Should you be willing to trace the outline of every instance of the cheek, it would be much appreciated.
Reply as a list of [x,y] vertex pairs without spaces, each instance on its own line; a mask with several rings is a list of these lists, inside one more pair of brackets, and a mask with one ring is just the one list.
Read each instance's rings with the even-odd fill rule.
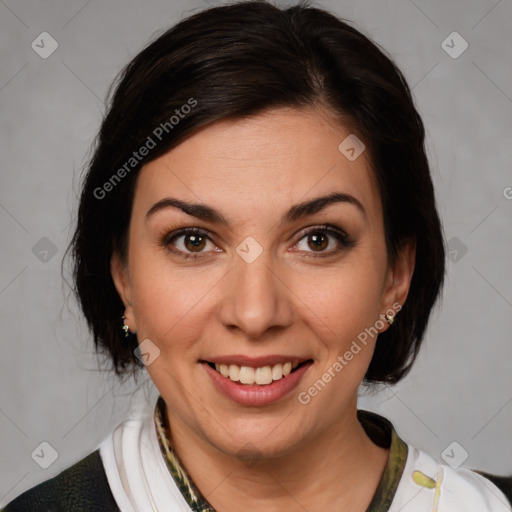
[[382,278],[379,272],[373,270],[367,265],[353,265],[347,264],[331,272],[326,272],[304,277],[295,286],[295,293],[304,305],[303,312],[319,325],[323,325],[332,337],[344,339],[356,335],[363,329],[374,324],[379,317],[379,311],[381,296],[381,286]]
[[317,355],[319,359],[318,370],[308,385],[312,385],[316,379],[324,377],[333,383],[332,389],[344,390],[338,394],[340,400],[357,389],[364,376],[372,358],[376,341],[377,331],[381,328],[380,309],[382,275],[378,265],[372,265],[362,257],[356,258],[361,264],[348,264],[338,268],[335,272],[317,275],[315,279],[304,278],[296,291],[297,296],[305,298],[300,304],[299,315],[308,326],[314,337],[321,342]]
[[131,267],[133,294],[133,305],[139,339],[151,339],[160,349],[163,353],[181,351],[192,343],[194,337],[198,335],[201,323],[197,317],[203,314],[206,295],[212,284],[207,281],[208,277],[205,273],[197,272],[186,272],[167,263],[165,259],[161,254],[153,255],[148,250],[146,253],[134,254],[131,263]]

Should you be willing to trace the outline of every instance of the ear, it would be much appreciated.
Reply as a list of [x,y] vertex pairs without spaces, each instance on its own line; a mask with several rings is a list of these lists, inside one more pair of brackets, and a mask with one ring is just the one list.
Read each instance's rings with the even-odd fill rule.
[[416,239],[410,239],[404,243],[398,252],[394,262],[389,265],[383,296],[382,309],[383,315],[387,310],[397,311],[397,303],[401,308],[406,300],[409,291],[412,278],[414,272],[416,255]]
[[132,332],[136,332],[136,325],[133,311],[132,300],[132,291],[127,263],[123,262],[118,253],[113,253],[110,264],[111,275],[116,289],[125,307],[125,311],[126,323]]

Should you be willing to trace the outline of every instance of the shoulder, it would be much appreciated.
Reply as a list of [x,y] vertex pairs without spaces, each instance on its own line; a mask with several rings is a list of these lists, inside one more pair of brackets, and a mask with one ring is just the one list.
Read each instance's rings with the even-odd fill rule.
[[[462,468],[437,463],[432,457],[408,444],[408,456],[393,505],[404,512],[423,510],[435,510],[439,512],[464,512],[468,510],[477,510],[481,512],[511,512],[511,487],[512,477],[499,477]],[[390,512],[396,509],[391,507]]]
[[55,477],[40,484],[28,490],[14,500],[5,507],[4,512],[83,512],[95,510],[101,510],[105,512],[119,512],[119,511],[111,492],[100,455],[98,449]]
[[[444,483],[446,509],[450,510],[449,505],[458,503],[460,500],[465,510],[471,509],[475,507],[475,503],[481,503],[479,510],[488,510],[493,512],[504,511],[512,511],[512,497],[510,493],[510,484],[511,478],[499,477],[487,474],[483,475],[475,471],[463,468],[459,468],[455,469],[449,466],[442,466]],[[508,493],[506,484],[507,480],[509,482]]]
[[503,476],[499,476],[480,471],[476,471],[476,472],[492,482],[500,489],[507,498],[512,505],[512,476],[505,477]]
[[[512,512],[512,476],[502,477],[458,467],[456,453],[452,450],[445,460],[446,465],[439,463],[426,453],[404,441],[399,437],[391,422],[385,418],[369,411],[358,410],[358,418],[369,437],[379,446],[389,447],[390,453],[387,465],[369,511],[406,512],[432,511],[439,512]],[[450,466],[451,458],[454,463]]]

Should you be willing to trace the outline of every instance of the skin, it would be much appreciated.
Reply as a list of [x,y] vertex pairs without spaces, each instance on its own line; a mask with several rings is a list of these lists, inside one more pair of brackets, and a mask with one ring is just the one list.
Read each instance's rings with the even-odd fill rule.
[[[366,151],[352,163],[337,148],[351,132],[319,108],[305,110],[277,109],[243,120],[220,121],[204,128],[161,157],[145,165],[138,177],[130,225],[127,260],[114,255],[111,266],[114,282],[126,308],[126,322],[142,341],[149,338],[160,350],[160,355],[146,368],[167,405],[167,413],[173,447],[200,491],[218,511],[280,511],[364,511],[370,503],[387,461],[389,451],[378,447],[368,438],[356,417],[358,388],[371,360],[377,338],[369,339],[367,345],[305,406],[296,397],[321,378],[364,329],[374,325],[395,303],[404,304],[414,268],[414,244],[406,245],[393,265],[386,252],[381,201]],[[231,353],[258,356],[288,354],[313,361],[297,389],[276,403],[257,407],[239,405],[219,392],[199,361]],[[291,205],[335,192],[350,194],[362,204],[364,213],[353,204],[339,201],[310,216],[282,225],[278,222]],[[145,218],[152,206],[167,196],[208,205],[222,213],[230,226],[195,218],[174,207],[166,207]],[[324,230],[325,244],[319,250],[305,232],[328,222],[346,232],[353,243],[345,246]],[[161,239],[183,227],[198,227],[211,233],[198,250],[185,235],[172,241]],[[250,235],[262,247],[262,253],[249,264],[235,250]],[[179,253],[200,254],[197,259],[186,259],[170,250],[171,246]]]

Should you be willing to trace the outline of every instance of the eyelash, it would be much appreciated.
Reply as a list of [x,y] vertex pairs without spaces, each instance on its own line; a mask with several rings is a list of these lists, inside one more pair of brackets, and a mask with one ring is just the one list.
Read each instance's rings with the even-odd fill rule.
[[[318,253],[306,251],[309,257],[327,257],[337,253],[344,249],[355,246],[355,241],[348,236],[345,232],[335,226],[329,224],[325,224],[309,229],[302,233],[295,246],[303,239],[312,234],[323,233],[331,236],[335,238],[339,244],[337,248],[328,252],[320,252]],[[191,235],[199,235],[207,238],[212,241],[209,236],[209,232],[201,229],[193,227],[194,228],[185,228],[175,232],[165,235],[162,240],[162,245],[173,253],[185,259],[197,259],[205,256],[205,252],[197,253],[190,253],[184,252],[173,247],[173,242],[182,236]]]

